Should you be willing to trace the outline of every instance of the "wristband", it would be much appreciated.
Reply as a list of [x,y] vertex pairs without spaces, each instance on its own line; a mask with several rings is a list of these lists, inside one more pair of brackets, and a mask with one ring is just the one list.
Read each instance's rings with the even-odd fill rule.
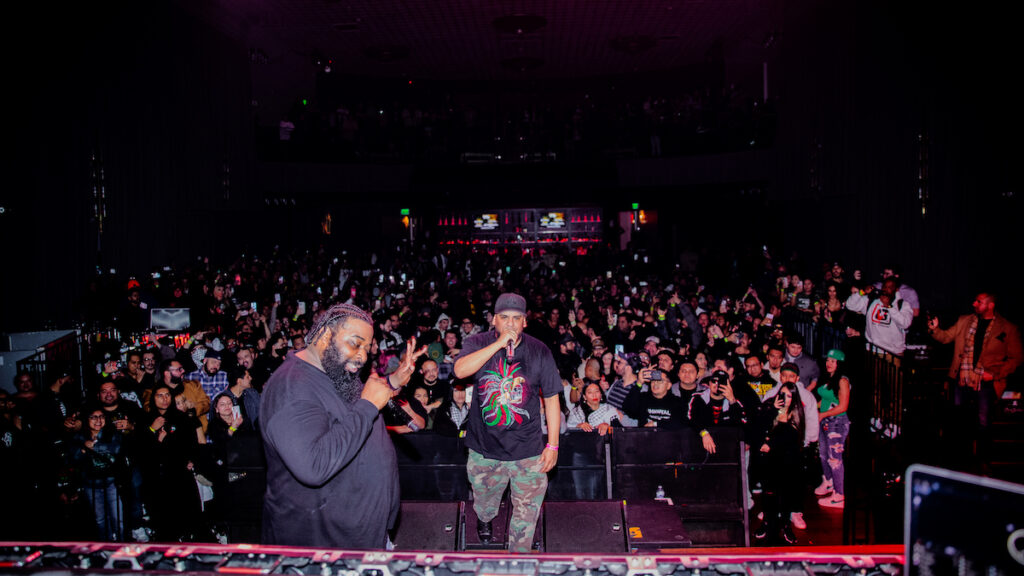
[[233,432],[237,432],[238,430],[239,429],[233,426],[229,426],[229,431]]
[[701,438],[702,438],[708,435],[709,433],[706,429],[702,429],[699,434]]
[[866,293],[862,290],[858,290],[858,292],[860,296],[864,296],[865,294]]
[[158,431],[154,430],[150,425],[149,429],[151,432],[155,434]]
[[397,391],[401,390],[401,386],[397,387],[394,386],[391,382],[390,377],[390,373],[385,379],[385,380],[388,385],[393,391]]
[[666,318],[667,317],[663,314],[659,314],[658,316],[658,320],[660,321],[664,321]]
[[553,445],[549,443],[547,443],[546,446],[546,448],[557,452],[559,448],[557,445]]

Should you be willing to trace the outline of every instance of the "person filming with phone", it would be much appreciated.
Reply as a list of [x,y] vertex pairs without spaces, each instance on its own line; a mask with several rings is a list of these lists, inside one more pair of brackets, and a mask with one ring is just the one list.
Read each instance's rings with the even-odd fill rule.
[[686,423],[686,408],[683,404],[680,397],[669,393],[672,385],[667,376],[658,369],[649,367],[640,369],[638,376],[638,384],[648,388],[639,395],[637,414],[639,426],[669,429],[681,429]]
[[[265,463],[262,442],[254,422],[249,417],[244,401],[228,390],[215,398],[208,431],[208,442],[213,469],[214,495],[213,518],[231,543],[243,542],[252,543],[259,541],[259,530],[262,513],[262,494],[265,481]],[[239,380],[252,381],[246,370],[242,369],[243,376]]]

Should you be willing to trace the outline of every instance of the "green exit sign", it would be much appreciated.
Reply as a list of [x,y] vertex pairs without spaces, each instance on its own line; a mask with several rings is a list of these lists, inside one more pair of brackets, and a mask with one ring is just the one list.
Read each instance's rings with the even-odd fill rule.
[[639,204],[637,203],[632,203],[632,210],[638,210],[639,208]]
[[400,214],[404,216],[408,216],[410,212],[408,208],[404,208],[400,210]]

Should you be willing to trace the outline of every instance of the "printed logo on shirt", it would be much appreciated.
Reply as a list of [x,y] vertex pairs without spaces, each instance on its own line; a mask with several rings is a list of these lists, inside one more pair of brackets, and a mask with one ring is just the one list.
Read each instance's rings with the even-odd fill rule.
[[755,392],[760,400],[764,400],[766,394],[773,388],[776,382],[770,379],[766,381],[760,381],[750,382],[750,386]]
[[720,404],[716,404],[712,406],[712,420],[713,424],[718,425],[720,422],[721,417],[723,413],[723,406]]
[[871,319],[873,323],[881,325],[889,325],[893,322],[888,308],[881,306],[877,306],[873,312]]
[[508,362],[504,359],[499,359],[496,370],[490,370],[485,372],[482,378],[480,389],[481,408],[484,423],[489,426],[511,426],[515,424],[521,424],[525,418],[529,418],[529,414],[523,407],[526,402],[527,389],[526,380],[521,374],[521,364],[517,362]]

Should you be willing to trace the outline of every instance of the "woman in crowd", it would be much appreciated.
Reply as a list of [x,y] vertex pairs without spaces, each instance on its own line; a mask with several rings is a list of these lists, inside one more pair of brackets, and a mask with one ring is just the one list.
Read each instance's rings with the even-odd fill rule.
[[823,476],[822,484],[814,491],[820,497],[819,506],[842,509],[845,503],[844,480],[844,448],[850,425],[847,413],[850,399],[850,381],[841,368],[846,356],[841,350],[833,349],[826,354],[825,371],[811,390],[819,400],[819,450]]
[[107,425],[105,411],[98,405],[83,412],[86,420],[82,430],[74,435],[70,453],[74,464],[79,470],[83,490],[93,511],[96,531],[94,535],[99,541],[121,541],[123,537],[123,511],[117,483],[118,461],[121,450],[121,435]]
[[149,411],[145,414],[140,430],[140,464],[142,468],[146,505],[151,517],[151,525],[159,541],[170,542],[192,540],[200,523],[201,505],[193,472],[198,455],[198,439],[195,425],[176,408],[171,389],[161,383],[154,388],[150,400]]
[[752,447],[759,446],[757,457],[761,460],[761,469],[764,475],[764,523],[755,533],[755,539],[762,540],[771,535],[780,534],[785,543],[796,544],[796,539],[789,521],[791,512],[798,510],[802,484],[801,473],[801,449],[803,445],[805,424],[803,412],[803,405],[796,384],[787,382],[782,384],[778,394],[763,406],[758,418],[760,434],[750,440]]
[[222,523],[229,542],[255,543],[259,542],[263,490],[265,482],[265,463],[261,437],[253,422],[248,417],[245,408],[234,395],[224,392],[214,400],[209,429],[211,455],[214,471],[214,489],[218,523]]
[[467,400],[466,384],[458,381],[453,387],[450,397],[438,408],[434,421],[434,430],[440,434],[451,436],[463,436],[468,423],[470,409]]
[[698,350],[694,356],[694,361],[697,368],[697,382],[702,382],[704,378],[710,375],[708,368],[708,356],[705,350]]
[[425,386],[421,385],[415,385],[412,390],[412,395],[413,401],[418,403],[426,413],[425,424],[423,429],[428,430],[434,429],[436,413],[439,406],[431,407],[429,399],[429,392]]
[[605,351],[601,357],[601,375],[606,381],[611,382],[615,380],[616,376],[613,371],[614,355],[611,351]]
[[567,425],[570,429],[577,429],[587,432],[596,432],[602,436],[606,435],[613,422],[618,422],[618,411],[612,406],[605,402],[604,392],[598,383],[590,383],[585,385],[582,401],[572,408],[569,413]]

